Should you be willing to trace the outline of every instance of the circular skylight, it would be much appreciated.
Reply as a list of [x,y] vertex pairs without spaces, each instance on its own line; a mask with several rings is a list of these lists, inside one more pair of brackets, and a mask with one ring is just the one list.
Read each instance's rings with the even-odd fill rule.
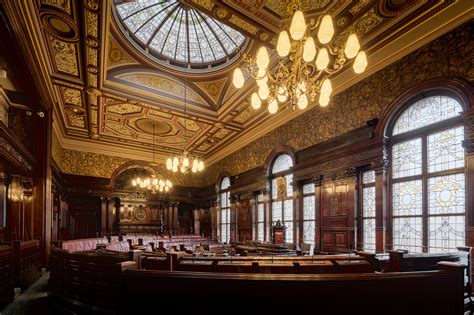
[[213,66],[223,64],[237,54],[237,49],[243,46],[246,40],[245,36],[232,28],[201,12],[192,8],[178,0],[136,0],[115,5],[118,15],[129,36],[135,40],[139,45],[154,56],[167,60],[176,65],[181,66],[189,65],[194,68]]

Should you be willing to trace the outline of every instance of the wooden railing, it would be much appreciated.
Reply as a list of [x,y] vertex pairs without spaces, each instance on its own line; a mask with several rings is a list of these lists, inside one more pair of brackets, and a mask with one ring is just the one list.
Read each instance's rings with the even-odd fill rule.
[[463,314],[463,266],[452,263],[440,263],[440,270],[422,272],[396,273],[296,275],[240,274],[216,273],[129,270],[122,273],[121,305],[120,309],[122,313],[149,313],[159,310],[160,312],[223,313],[231,312],[267,314],[271,312],[292,314],[318,312],[336,314],[441,314],[445,315],[456,314]]

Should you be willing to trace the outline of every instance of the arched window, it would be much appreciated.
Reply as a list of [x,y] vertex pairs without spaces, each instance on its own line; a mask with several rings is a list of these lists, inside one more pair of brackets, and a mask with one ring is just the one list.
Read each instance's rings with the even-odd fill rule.
[[227,243],[230,241],[230,194],[229,190],[230,184],[230,177],[225,177],[221,180],[220,187],[220,192],[219,190],[220,196],[220,241]]
[[450,97],[437,95],[426,97],[412,104],[401,113],[393,124],[390,143],[391,165],[390,179],[391,183],[392,242],[394,249],[405,249],[415,252],[438,252],[451,251],[465,244],[465,194],[464,151],[462,147],[462,141],[464,137],[464,129],[460,115],[463,109],[458,101]]
[[273,163],[271,171],[271,181],[272,219],[272,227],[279,219],[286,227],[286,243],[293,243],[293,228],[294,222],[293,199],[293,191],[291,183],[292,183],[293,175],[290,170],[293,165],[293,160],[291,156],[287,154],[282,154],[277,156]]

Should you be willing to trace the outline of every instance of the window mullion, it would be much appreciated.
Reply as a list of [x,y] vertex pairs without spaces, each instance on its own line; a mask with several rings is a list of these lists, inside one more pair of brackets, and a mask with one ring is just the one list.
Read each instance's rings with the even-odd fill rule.
[[422,245],[422,252],[428,252],[428,178],[428,171],[427,148],[427,136],[425,133],[422,137],[422,195],[422,230],[423,234]]

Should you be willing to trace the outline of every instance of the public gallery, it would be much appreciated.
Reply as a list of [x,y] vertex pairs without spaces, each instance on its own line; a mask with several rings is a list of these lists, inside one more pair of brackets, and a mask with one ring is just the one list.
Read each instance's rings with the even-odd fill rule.
[[225,313],[414,314],[473,314],[472,284],[474,233],[474,0],[0,0],[0,314],[122,314]]

